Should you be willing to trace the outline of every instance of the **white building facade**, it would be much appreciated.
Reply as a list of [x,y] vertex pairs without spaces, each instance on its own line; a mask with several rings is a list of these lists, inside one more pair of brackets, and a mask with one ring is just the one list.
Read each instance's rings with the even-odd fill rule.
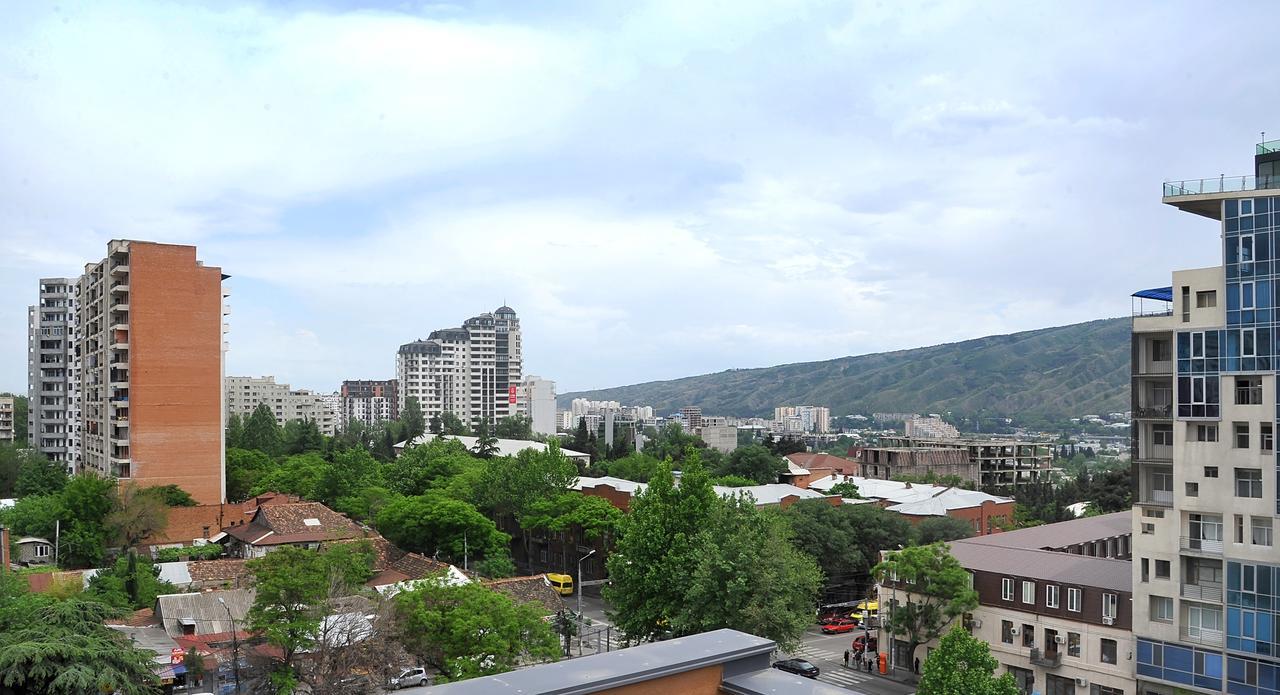
[[229,376],[225,380],[226,418],[236,415],[246,421],[260,404],[265,404],[273,412],[277,423],[281,426],[290,421],[314,421],[321,432],[327,436],[334,436],[338,428],[339,417],[334,405],[337,395],[325,395],[306,390],[292,390],[288,384],[277,384],[273,376],[253,377]]
[[557,429],[555,382],[530,374],[521,383],[519,400],[521,408],[521,413],[530,419],[533,433],[541,435],[554,435]]

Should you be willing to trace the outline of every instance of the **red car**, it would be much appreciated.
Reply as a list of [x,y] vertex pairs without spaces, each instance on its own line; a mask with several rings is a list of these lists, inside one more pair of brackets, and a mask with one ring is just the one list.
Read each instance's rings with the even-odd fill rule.
[[[867,639],[865,635],[859,635],[852,642],[852,647],[855,652],[862,651],[866,651],[865,646]],[[870,639],[870,647],[869,651],[876,652],[878,648],[878,640],[876,636],[872,636]]]
[[821,628],[821,632],[828,634],[837,634],[851,632],[857,629],[857,622],[851,619],[839,619],[826,624]]

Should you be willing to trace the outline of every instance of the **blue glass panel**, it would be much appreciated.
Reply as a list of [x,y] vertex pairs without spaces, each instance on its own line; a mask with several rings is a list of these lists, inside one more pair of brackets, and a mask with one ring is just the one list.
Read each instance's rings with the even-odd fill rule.
[[1216,679],[1221,679],[1223,673],[1222,656],[1216,653],[1202,651],[1204,658],[1204,675],[1212,677]]
[[1241,612],[1239,608],[1233,607],[1227,607],[1227,627],[1226,632],[1229,637],[1241,635]]
[[1158,679],[1163,679],[1163,674],[1162,669],[1158,667],[1149,664],[1139,663],[1136,670],[1138,674]]
[[1152,658],[1153,644],[1148,641],[1139,639],[1137,646],[1137,659],[1140,664],[1148,664],[1152,663]]
[[1193,677],[1190,673],[1165,669],[1164,672],[1164,680],[1190,685],[1193,685]]
[[1234,218],[1238,216],[1238,200],[1234,199],[1228,199],[1224,202],[1226,203],[1225,212],[1226,217],[1230,218]]
[[1193,651],[1189,648],[1167,644],[1164,647],[1164,664],[1166,668],[1172,668],[1182,671],[1191,672],[1193,669]]

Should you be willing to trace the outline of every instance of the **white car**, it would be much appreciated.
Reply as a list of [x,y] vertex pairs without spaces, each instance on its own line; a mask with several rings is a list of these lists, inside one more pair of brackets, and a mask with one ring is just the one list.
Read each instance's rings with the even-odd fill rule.
[[430,680],[424,668],[419,667],[407,669],[397,676],[391,679],[390,683],[391,689],[428,685]]

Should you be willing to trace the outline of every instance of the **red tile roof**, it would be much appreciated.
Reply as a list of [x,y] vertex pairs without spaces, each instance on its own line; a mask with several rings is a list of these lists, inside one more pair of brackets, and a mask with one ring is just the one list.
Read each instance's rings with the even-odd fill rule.
[[161,545],[178,543],[189,545],[195,539],[212,537],[225,527],[250,520],[259,507],[297,502],[301,499],[291,495],[269,492],[241,503],[230,503],[189,507],[174,507],[167,510],[167,527],[144,540],[146,545]]
[[225,558],[213,560],[189,561],[187,567],[193,584],[209,585],[216,584],[227,584],[237,589],[252,583],[252,576],[246,568],[246,560],[242,559]]
[[563,600],[560,594],[550,587],[544,574],[530,576],[508,578],[486,581],[483,585],[522,603],[537,603],[548,611],[554,613],[564,607]]
[[249,523],[227,527],[223,530],[236,539],[251,545],[277,545],[281,544],[330,541],[365,537],[363,529],[343,515],[317,502],[275,504],[259,507]]

